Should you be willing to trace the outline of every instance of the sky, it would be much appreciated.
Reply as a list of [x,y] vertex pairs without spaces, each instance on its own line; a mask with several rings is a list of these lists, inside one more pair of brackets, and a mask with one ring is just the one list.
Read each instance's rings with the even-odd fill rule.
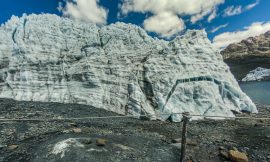
[[60,16],[67,17],[96,24],[100,26],[107,25],[118,21],[122,22],[135,24],[140,26],[146,30],[152,36],[162,38],[169,40],[184,33],[187,29],[204,29],[207,33],[214,46],[221,49],[225,47],[231,43],[238,42],[249,37],[258,35],[270,30],[270,0],[2,0],[0,3],[0,24],[5,23],[13,15],[21,17],[23,13],[30,14],[34,13],[36,14],[47,13],[56,14]]

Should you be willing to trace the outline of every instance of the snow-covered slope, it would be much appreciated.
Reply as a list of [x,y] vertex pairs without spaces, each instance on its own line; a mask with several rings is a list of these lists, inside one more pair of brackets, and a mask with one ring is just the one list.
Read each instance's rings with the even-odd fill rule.
[[260,81],[264,79],[265,78],[270,76],[270,69],[268,69],[259,67],[255,69],[249,72],[249,73],[241,80],[245,82],[248,81]]
[[152,119],[159,118],[166,121],[170,116],[173,121],[181,121],[182,115],[160,115],[161,112],[170,114],[188,111],[193,114],[234,116],[231,110],[238,111],[246,110],[252,112],[257,112],[256,108],[248,96],[242,92],[227,65],[223,63],[221,55],[213,48],[204,31],[187,31],[185,35],[177,37],[170,42],[151,38],[142,28],[130,24],[118,23],[102,27],[98,27],[92,24],[78,22],[52,15],[25,15],[21,18],[13,17],[4,25],[0,29],[0,97],[11,98],[18,100],[39,101],[86,104],[116,112],[120,114],[130,114],[134,115],[147,114],[152,115]]

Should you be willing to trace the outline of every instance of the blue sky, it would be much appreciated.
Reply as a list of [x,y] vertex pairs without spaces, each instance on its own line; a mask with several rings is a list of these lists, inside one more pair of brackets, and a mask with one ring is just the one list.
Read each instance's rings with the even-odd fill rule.
[[[77,2],[71,0],[67,1],[63,0],[2,0],[0,7],[0,23],[4,23],[13,15],[20,16],[24,13],[30,14],[34,13],[38,14],[43,13],[52,13],[61,16],[65,16],[104,25],[105,24],[110,24],[119,21],[136,24],[146,29],[150,35],[154,36],[163,37],[167,39],[171,39],[176,35],[183,33],[187,29],[204,29],[207,31],[209,39],[216,43],[217,47],[219,48],[228,44],[234,41],[238,41],[247,37],[260,34],[270,29],[270,0],[172,0],[89,0],[77,0]],[[70,8],[66,7],[68,2],[71,6]],[[79,6],[80,1],[85,7]],[[61,3],[61,9],[59,12],[59,4]],[[198,1],[203,1],[207,3],[201,3]],[[82,13],[76,15],[77,11]],[[166,26],[161,26],[163,22]],[[213,18],[209,18],[211,14]],[[195,22],[192,22],[193,17]],[[197,16],[199,20],[196,19]]]

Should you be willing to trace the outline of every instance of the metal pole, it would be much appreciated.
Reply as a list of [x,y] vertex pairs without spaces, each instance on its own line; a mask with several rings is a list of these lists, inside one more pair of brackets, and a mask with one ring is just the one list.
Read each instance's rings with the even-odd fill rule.
[[188,112],[184,112],[186,113],[183,113],[183,123],[182,132],[181,147],[181,153],[180,162],[183,162],[185,158],[186,143],[187,131],[187,124],[190,118],[188,115],[190,114]]

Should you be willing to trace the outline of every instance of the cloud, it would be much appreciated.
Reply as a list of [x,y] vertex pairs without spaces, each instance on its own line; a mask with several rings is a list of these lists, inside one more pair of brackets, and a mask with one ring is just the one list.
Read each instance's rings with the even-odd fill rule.
[[58,10],[62,12],[64,16],[66,16],[79,20],[90,22],[97,24],[106,24],[108,11],[99,5],[98,6],[99,0],[73,0],[71,1],[66,1],[66,6],[63,7],[61,2],[60,4],[59,2]]
[[224,12],[223,16],[226,17],[236,15],[238,15],[249,10],[250,10],[259,4],[260,1],[258,0],[257,1],[248,5],[243,8],[242,6],[230,6],[225,9]]
[[262,34],[270,30],[270,22],[254,22],[256,23],[252,23],[250,26],[244,27],[244,29],[240,31],[230,32],[226,32],[218,35],[214,37],[213,41],[213,45],[217,48],[221,48],[220,49],[225,47],[232,43],[240,42],[242,40]]
[[204,12],[208,12],[209,13],[214,10],[217,5],[224,3],[224,0],[210,0],[212,1],[206,0],[123,0],[123,3],[120,8],[123,14],[127,14],[130,12],[139,12],[144,13],[149,12],[154,13],[158,13],[166,11],[169,11],[176,14],[181,15],[194,15],[199,14]]
[[217,10],[215,10],[217,9],[213,10],[211,14],[209,16],[207,20],[209,22],[211,22],[215,17],[216,19],[217,14]]
[[[122,15],[126,15],[131,12],[146,13],[150,13],[154,15],[151,20],[154,21],[153,18],[158,19],[162,21],[166,21],[166,19],[159,19],[161,18],[159,17],[165,13],[171,12],[165,16],[171,20],[175,20],[176,23],[169,26],[173,26],[176,24],[181,24],[179,16],[191,16],[190,20],[192,23],[196,23],[197,21],[201,20],[206,16],[210,14],[211,14],[209,20],[210,22],[214,17],[215,19],[216,14],[215,11],[217,6],[225,2],[223,1],[225,0],[210,0],[212,1],[206,0],[122,0],[122,3],[119,8],[120,8],[121,12]],[[179,32],[179,28],[182,28],[178,26],[176,30],[171,30],[170,35],[173,35]],[[148,29],[153,29],[158,27],[155,26],[148,26],[152,24],[154,25],[156,23],[148,23],[147,25]],[[156,30],[157,34],[163,35],[165,34],[158,31],[160,30]],[[149,22],[148,18],[147,20],[146,18],[145,22]]]
[[231,6],[227,7],[224,11],[224,15],[222,16],[226,17],[240,14],[242,13],[242,6]]
[[219,30],[228,26],[228,22],[227,24],[225,24],[218,26],[214,28],[209,32],[214,33]]
[[246,10],[249,10],[253,8],[258,5],[260,1],[258,0],[255,2],[250,4],[245,7]]
[[177,16],[170,12],[163,12],[149,18],[144,21],[144,28],[148,31],[158,33],[160,34],[160,36],[168,38],[180,32],[184,29],[185,29],[185,25],[183,20]]

